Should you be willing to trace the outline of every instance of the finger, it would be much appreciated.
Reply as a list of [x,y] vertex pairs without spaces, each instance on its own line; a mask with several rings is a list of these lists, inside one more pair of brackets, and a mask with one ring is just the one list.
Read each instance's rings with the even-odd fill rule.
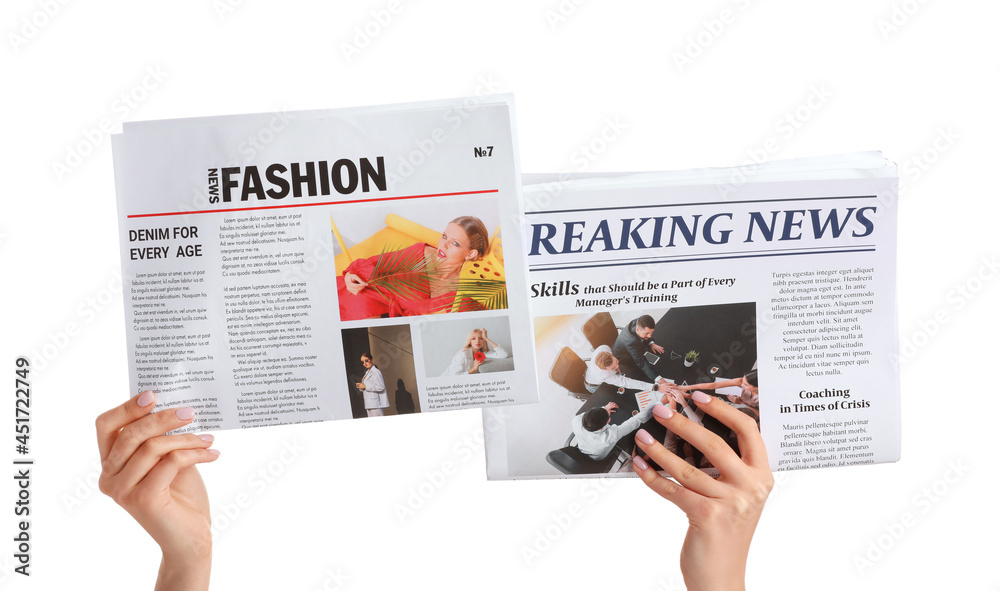
[[148,439],[159,436],[190,423],[193,419],[195,413],[193,408],[188,407],[177,409],[168,409],[147,415],[123,427],[119,433],[102,465],[103,471],[110,476],[118,474],[139,447]]
[[[693,445],[723,474],[732,474],[747,468],[740,458],[723,438],[704,427],[695,423],[679,413],[674,413],[663,407],[654,408],[654,415],[658,421],[678,436]],[[700,392],[699,396],[711,397]],[[717,406],[728,406],[723,403]]]
[[[719,403],[710,396],[697,392],[692,398],[700,408],[730,428],[736,435],[742,461],[748,465],[756,467],[768,467],[766,449],[759,429],[755,420],[730,405]],[[720,466],[716,465],[721,470]]]
[[218,450],[210,449],[184,449],[172,451],[168,454],[149,471],[149,473],[139,486],[148,487],[152,490],[161,490],[169,486],[174,480],[180,470],[202,463],[215,461],[219,456]]
[[147,439],[129,459],[124,467],[115,477],[113,487],[122,490],[130,490],[143,480],[164,457],[172,452],[185,449],[198,450],[206,449],[212,445],[214,438],[210,433],[205,435],[183,434],[181,435],[164,435]]
[[672,502],[687,514],[695,510],[697,505],[704,498],[674,481],[660,475],[657,471],[651,468],[639,455],[633,457],[633,465],[636,472],[645,485],[662,497]]
[[154,407],[156,398],[154,393],[149,390],[129,399],[124,403],[100,415],[96,421],[96,427],[99,450],[102,461],[108,456],[120,430],[128,424],[150,413]]
[[[682,486],[699,494],[711,497],[720,497],[724,492],[724,486],[708,475],[673,453],[651,437],[643,428],[636,433],[635,440],[636,444],[655,462],[661,467]],[[671,428],[679,422],[689,421],[678,413],[672,413],[672,418],[664,424]],[[662,407],[656,406],[653,413],[662,412]]]

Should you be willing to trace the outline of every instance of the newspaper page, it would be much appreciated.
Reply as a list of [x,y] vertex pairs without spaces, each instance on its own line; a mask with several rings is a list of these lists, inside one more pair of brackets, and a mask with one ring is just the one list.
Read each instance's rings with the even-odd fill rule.
[[701,452],[657,423],[651,412],[654,404],[666,404],[719,435],[738,452],[735,433],[691,404],[690,393],[700,389],[757,420],[774,470],[889,462],[899,458],[900,422],[895,272],[897,175],[895,166],[874,152],[720,169],[609,175],[524,175],[526,248],[540,400],[535,406],[484,410],[488,474],[491,479],[633,475],[634,434],[641,426],[673,452],[710,474],[718,474]]
[[186,430],[224,429],[536,402],[522,250],[504,244],[521,245],[518,155],[509,95],[337,110],[271,113],[130,123],[113,139],[131,388],[134,393],[154,389],[162,406],[194,406],[198,418]]

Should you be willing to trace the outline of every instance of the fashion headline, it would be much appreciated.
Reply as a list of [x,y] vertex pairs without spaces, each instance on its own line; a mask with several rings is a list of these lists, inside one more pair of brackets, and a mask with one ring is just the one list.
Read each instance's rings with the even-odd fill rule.
[[207,179],[209,202],[213,204],[237,201],[244,202],[251,200],[282,199],[290,195],[294,198],[324,196],[331,195],[331,190],[343,195],[352,194],[359,189],[366,193],[374,189],[386,191],[386,177],[384,157],[378,156],[374,163],[368,158],[360,158],[356,161],[344,158],[336,160],[331,164],[326,161],[284,164],[276,163],[266,166],[263,171],[257,166],[208,168]]

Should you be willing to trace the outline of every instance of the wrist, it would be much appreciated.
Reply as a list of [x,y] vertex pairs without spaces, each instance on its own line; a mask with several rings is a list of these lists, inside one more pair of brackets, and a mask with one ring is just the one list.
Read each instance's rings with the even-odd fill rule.
[[179,570],[183,567],[190,566],[196,566],[200,567],[211,564],[213,552],[213,537],[207,520],[204,529],[200,528],[172,538],[172,543],[159,543],[162,556],[161,564],[169,567],[174,570]]
[[201,591],[209,589],[212,556],[210,546],[206,554],[203,550],[198,556],[192,555],[185,557],[169,556],[164,552],[155,587],[155,591],[171,591],[175,590],[192,591]]

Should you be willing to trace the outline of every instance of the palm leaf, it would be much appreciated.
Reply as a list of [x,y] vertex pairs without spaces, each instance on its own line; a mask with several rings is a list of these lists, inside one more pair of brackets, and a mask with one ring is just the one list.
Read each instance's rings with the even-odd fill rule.
[[456,295],[453,301],[442,302],[437,311],[447,311],[456,312],[505,309],[508,307],[506,281],[480,278],[442,279],[431,272],[428,276],[432,290],[442,292],[455,291]]
[[445,293],[454,291],[457,295],[454,299],[442,298],[432,306],[433,312],[507,309],[508,303],[505,281],[477,278],[448,279],[444,276],[446,271],[440,268],[434,260],[429,262],[421,255],[416,257],[407,255],[404,250],[386,248],[380,253],[372,273],[367,281],[368,286],[388,301],[393,298],[412,299],[422,299],[434,292]]
[[469,279],[463,278],[457,282],[456,289],[460,302],[456,302],[460,307],[469,299],[479,302],[486,310],[496,310],[508,308],[506,285],[505,281],[476,278]]
[[425,298],[428,291],[427,263],[422,255],[418,257],[408,256],[404,250],[385,248],[379,255],[374,268],[367,282],[367,286],[388,300],[392,297],[407,299]]

